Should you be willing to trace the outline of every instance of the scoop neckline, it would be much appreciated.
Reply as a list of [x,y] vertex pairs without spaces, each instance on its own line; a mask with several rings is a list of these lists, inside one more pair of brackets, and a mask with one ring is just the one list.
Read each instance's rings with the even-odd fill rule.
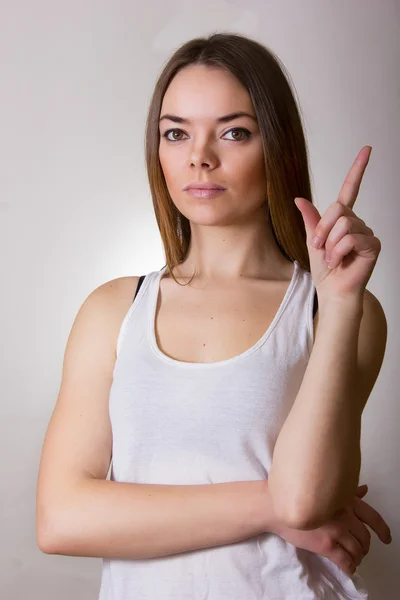
[[155,332],[155,324],[156,310],[160,289],[160,282],[163,275],[169,267],[166,265],[156,273],[152,283],[150,302],[150,312],[148,321],[149,327],[149,339],[151,348],[158,357],[165,362],[181,368],[210,369],[232,364],[245,358],[257,350],[260,346],[264,344],[271,334],[278,322],[287,305],[295,285],[297,281],[300,269],[298,261],[295,259],[293,273],[290,281],[283,298],[275,315],[268,328],[257,342],[243,352],[227,359],[211,362],[194,362],[177,360],[169,356],[162,352],[157,343]]

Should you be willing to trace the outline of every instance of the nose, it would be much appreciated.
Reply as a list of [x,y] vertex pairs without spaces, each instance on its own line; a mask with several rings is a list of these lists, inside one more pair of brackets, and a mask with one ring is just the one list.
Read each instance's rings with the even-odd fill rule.
[[189,158],[190,166],[201,167],[205,166],[209,168],[214,168],[218,161],[217,157],[215,153],[211,148],[210,145],[205,142],[201,144],[197,143],[193,144],[190,149],[190,154]]

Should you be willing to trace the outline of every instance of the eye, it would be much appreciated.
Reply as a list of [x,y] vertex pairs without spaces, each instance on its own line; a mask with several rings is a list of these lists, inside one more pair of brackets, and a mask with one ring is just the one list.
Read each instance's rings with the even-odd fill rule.
[[169,141],[180,141],[181,138],[177,139],[172,139],[168,137],[169,133],[174,132],[178,132],[183,133],[182,130],[181,130],[177,128],[173,128],[175,129],[170,129],[166,131],[163,135],[163,137],[167,139]]
[[[169,141],[173,142],[182,140],[182,138],[178,138],[172,139],[169,136],[170,132],[171,133],[175,134],[176,132],[180,133],[184,133],[181,129],[177,128],[167,130],[162,137],[166,138],[168,142]],[[250,131],[248,129],[244,128],[232,128],[232,129],[228,131],[223,135],[227,135],[229,133],[235,132],[239,132],[244,133],[245,137],[244,139],[248,139],[252,135]],[[244,141],[242,137],[239,139],[235,138],[234,139],[229,141]]]
[[[226,132],[225,136],[227,133],[238,132],[236,131],[242,132],[246,135],[245,139],[247,139],[251,136],[251,132],[248,129],[244,128],[233,128],[227,132]],[[237,138],[233,140],[236,141],[243,141],[243,139],[237,139]]]

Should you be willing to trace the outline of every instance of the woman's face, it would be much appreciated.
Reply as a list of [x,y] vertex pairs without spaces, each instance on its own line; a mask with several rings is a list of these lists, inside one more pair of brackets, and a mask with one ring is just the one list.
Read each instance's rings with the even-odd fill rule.
[[[232,74],[221,69],[199,66],[189,66],[178,72],[165,93],[161,109],[159,129],[160,133],[159,158],[170,195],[178,210],[194,224],[225,225],[243,222],[244,218],[254,216],[255,212],[263,211],[267,193],[263,152],[260,134],[251,99],[247,91]],[[193,197],[182,188],[193,182],[204,183],[215,183],[226,187],[225,191],[211,199]],[[240,110],[252,116],[243,116],[218,123],[217,119]],[[186,119],[184,123],[162,118],[166,114]]]

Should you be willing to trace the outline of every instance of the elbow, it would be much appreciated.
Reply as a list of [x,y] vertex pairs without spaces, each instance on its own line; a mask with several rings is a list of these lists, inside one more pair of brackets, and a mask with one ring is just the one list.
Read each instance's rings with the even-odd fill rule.
[[271,500],[273,508],[273,512],[275,521],[282,527],[292,529],[301,529],[306,528],[309,521],[309,519],[305,517],[304,513],[300,513],[297,506],[294,504],[295,508],[289,507],[284,503],[271,494]]
[[300,505],[290,497],[290,502],[288,502],[288,496],[293,494],[277,494],[275,489],[272,484],[272,480],[270,477],[268,481],[269,487],[269,492],[273,514],[273,518],[280,527],[292,529],[301,529],[302,527],[307,525],[304,512],[299,510],[300,509]]
[[55,541],[56,539],[56,533],[55,520],[44,514],[42,510],[38,512],[36,519],[36,542],[38,547],[43,553],[48,554],[57,554]]
[[354,500],[354,496],[357,494],[357,490],[354,492],[338,493],[335,497],[320,499],[314,502],[311,507],[306,508],[306,504],[297,503],[297,509],[292,509],[287,518],[293,525],[294,529],[309,530],[318,529],[333,520],[338,511],[345,509]]
[[291,525],[288,525],[294,529],[307,531],[317,529],[325,525],[330,519],[323,515],[316,513],[307,514],[294,515],[290,521]]
[[279,517],[279,521],[287,527],[291,529],[302,530],[306,531],[309,530],[314,530],[319,528],[326,524],[330,520],[325,516],[318,513],[307,513],[296,511],[291,511],[283,514]]
[[284,510],[282,506],[279,511],[276,511],[276,515],[279,523],[290,529],[303,530],[314,529],[314,525],[315,519],[310,516],[307,516],[297,510]]
[[301,530],[312,530],[317,529],[325,525],[332,520],[338,511],[346,507],[354,498],[355,493],[351,492],[351,494],[337,493],[335,497],[323,496],[311,498],[309,494],[306,498],[297,496],[293,494],[286,494],[286,501],[282,501],[282,494],[275,496],[270,486],[271,498],[275,516],[278,522],[289,528]]
[[47,536],[42,532],[38,532],[37,537],[37,545],[41,552],[42,552],[46,554],[53,554],[57,553],[54,550],[54,546]]
[[284,518],[289,527],[300,530],[314,530],[324,526],[332,520],[339,509],[339,507],[335,508],[332,504],[324,508],[321,504],[315,506],[311,509],[301,509],[302,505],[298,502],[297,507],[287,512]]
[[304,503],[295,501],[289,506],[278,500],[273,499],[274,513],[278,522],[291,529],[302,530],[313,530],[321,527],[329,521],[329,517],[324,513],[315,509],[310,509],[305,507]]
[[54,554],[54,544],[52,540],[46,531],[41,528],[37,527],[36,539],[37,545],[41,552],[48,554]]

